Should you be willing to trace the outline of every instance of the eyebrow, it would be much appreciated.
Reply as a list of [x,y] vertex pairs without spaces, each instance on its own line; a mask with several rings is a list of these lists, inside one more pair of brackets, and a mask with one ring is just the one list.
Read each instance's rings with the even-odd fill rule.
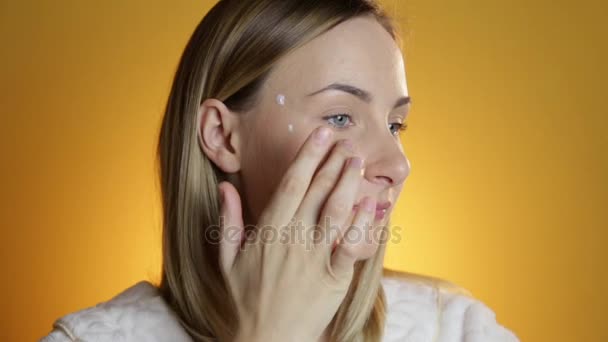
[[[330,90],[337,90],[345,92],[350,94],[354,96],[367,103],[369,103],[373,100],[373,96],[369,92],[354,86],[346,84],[338,83],[333,83],[319,90],[309,94],[306,96],[310,97],[325,91]],[[401,106],[406,105],[411,103],[411,98],[408,96],[404,97],[400,97],[394,105],[393,109]]]

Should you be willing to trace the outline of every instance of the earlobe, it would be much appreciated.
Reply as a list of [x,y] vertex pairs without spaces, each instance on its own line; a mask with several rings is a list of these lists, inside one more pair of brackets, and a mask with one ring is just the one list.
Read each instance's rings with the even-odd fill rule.
[[236,129],[238,125],[237,121],[238,117],[234,114],[220,101],[216,99],[206,99],[199,108],[197,116],[197,138],[199,147],[202,151],[218,168],[227,173],[234,173],[240,171],[240,162],[238,140],[239,142],[239,135]]

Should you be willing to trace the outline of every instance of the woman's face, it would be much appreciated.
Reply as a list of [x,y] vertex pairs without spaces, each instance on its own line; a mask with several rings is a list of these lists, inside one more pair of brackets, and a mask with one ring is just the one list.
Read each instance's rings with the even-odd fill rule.
[[[324,125],[334,128],[334,140],[350,139],[365,162],[364,175],[356,202],[367,196],[375,198],[378,203],[388,201],[392,203],[381,223],[386,221],[410,171],[410,165],[399,139],[399,124],[404,123],[409,107],[409,100],[402,54],[393,39],[374,18],[360,17],[344,22],[283,58],[270,75],[262,90],[259,104],[250,112],[242,116],[241,133],[243,138],[240,180],[246,219],[246,223],[255,223],[286,170],[305,140],[316,127]],[[341,85],[342,89],[322,90],[331,85]]]

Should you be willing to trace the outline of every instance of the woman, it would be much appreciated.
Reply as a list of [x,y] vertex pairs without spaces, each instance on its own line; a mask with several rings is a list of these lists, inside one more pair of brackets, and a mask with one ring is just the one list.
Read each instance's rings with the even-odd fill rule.
[[44,341],[438,341],[517,341],[515,335],[495,322],[494,312],[462,290],[433,278],[382,271],[389,214],[411,169],[397,135],[403,130],[410,103],[398,35],[390,18],[371,0],[222,0],[207,14],[193,34],[180,61],[162,123],[158,148],[164,215],[162,280],[158,288],[147,282],[138,283],[110,301],[60,318]]

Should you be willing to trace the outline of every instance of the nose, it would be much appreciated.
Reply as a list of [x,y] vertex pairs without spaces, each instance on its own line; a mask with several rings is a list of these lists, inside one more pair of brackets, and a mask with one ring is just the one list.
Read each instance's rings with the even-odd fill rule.
[[376,135],[367,146],[365,153],[366,166],[364,176],[370,183],[385,187],[393,187],[401,185],[405,181],[409,174],[411,169],[411,165],[403,150],[398,139],[388,133],[384,133],[385,137],[380,138]]

